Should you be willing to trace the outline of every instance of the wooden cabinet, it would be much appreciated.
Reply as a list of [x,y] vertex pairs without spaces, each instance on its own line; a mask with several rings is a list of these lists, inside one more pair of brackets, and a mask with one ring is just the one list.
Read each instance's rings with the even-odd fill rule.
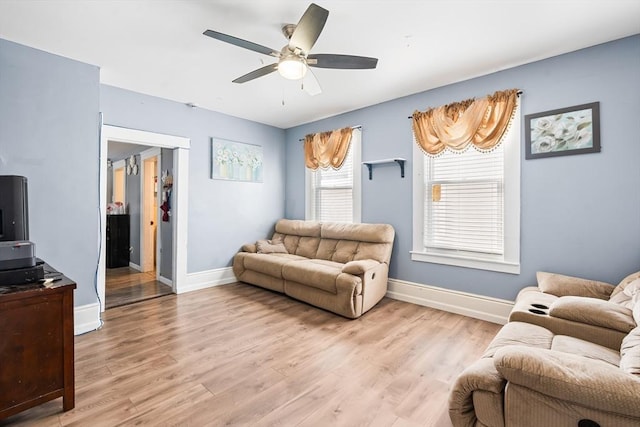
[[119,215],[107,215],[106,240],[106,268],[129,267],[130,227],[130,215],[125,214]]
[[39,284],[0,286],[0,419],[2,419],[55,398],[63,397],[63,411],[74,408],[74,341],[73,294],[76,284],[60,274],[60,280],[51,283],[49,288]]

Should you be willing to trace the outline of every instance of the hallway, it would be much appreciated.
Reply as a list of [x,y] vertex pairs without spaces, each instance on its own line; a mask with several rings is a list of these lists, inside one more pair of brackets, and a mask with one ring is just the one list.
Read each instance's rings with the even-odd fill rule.
[[173,293],[172,287],[155,280],[156,274],[155,270],[148,272],[141,273],[129,267],[106,269],[106,291],[105,308],[108,309],[138,302],[171,294]]

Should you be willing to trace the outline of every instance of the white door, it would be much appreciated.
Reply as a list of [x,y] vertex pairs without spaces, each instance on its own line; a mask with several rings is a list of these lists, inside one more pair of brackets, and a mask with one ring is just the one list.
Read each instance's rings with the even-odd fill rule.
[[154,155],[149,157],[145,156],[143,151],[142,160],[143,165],[142,169],[141,198],[141,268],[143,272],[159,270],[158,265],[159,257],[157,257],[158,221],[159,214],[158,199],[158,184],[159,176],[158,171],[160,160],[159,155]]

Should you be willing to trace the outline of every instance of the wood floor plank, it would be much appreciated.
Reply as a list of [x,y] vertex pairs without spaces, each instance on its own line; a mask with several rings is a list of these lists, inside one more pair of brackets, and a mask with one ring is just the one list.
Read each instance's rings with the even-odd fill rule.
[[135,303],[146,300],[172,294],[174,290],[169,286],[156,280],[156,271],[140,272],[129,267],[120,267],[122,268],[107,269],[105,277],[105,307],[108,309]]
[[153,406],[149,406],[145,411],[137,414],[123,421],[122,424],[127,425],[152,425],[165,424],[170,419],[177,417],[182,417],[185,412],[189,412],[194,405],[203,402],[211,401],[213,395],[201,384],[195,384],[181,393],[175,394]]
[[112,426],[118,425],[267,426],[379,426],[384,427],[449,426],[447,399],[451,383],[464,368],[478,358],[498,330],[498,325],[386,298],[360,319],[350,320],[294,300],[280,294],[244,284],[231,284],[178,295],[171,295],[111,309],[104,313],[103,329],[76,337],[76,408],[68,412],[61,412],[61,398],[0,421],[0,426],[8,425],[57,427],[71,425]]

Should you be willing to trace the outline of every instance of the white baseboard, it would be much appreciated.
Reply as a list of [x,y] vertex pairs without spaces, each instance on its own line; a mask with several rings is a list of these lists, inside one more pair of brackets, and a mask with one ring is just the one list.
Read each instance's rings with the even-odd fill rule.
[[100,304],[97,302],[95,303],[74,307],[74,335],[80,335],[91,331],[96,330],[102,326],[102,323],[100,315]]
[[136,264],[132,262],[129,262],[129,267],[137,271],[142,271],[142,270],[141,266]]
[[157,280],[160,282],[164,284],[172,287],[173,285],[173,281],[170,279],[163,276],[158,276]]
[[187,274],[187,285],[176,290],[177,295],[178,294],[231,283],[238,281],[235,276],[231,267],[222,268]]
[[506,324],[514,302],[510,301],[447,289],[390,278],[388,282],[389,286],[386,296],[390,298],[437,309],[500,324]]

